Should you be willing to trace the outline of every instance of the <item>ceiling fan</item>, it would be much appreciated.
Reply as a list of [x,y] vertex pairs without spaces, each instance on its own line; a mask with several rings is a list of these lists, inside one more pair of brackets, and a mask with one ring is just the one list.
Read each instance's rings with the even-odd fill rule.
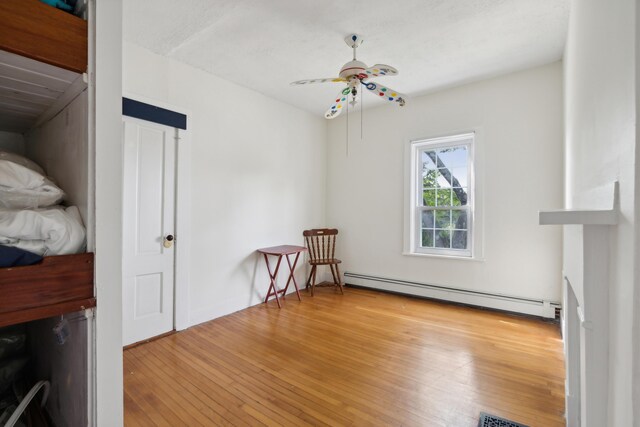
[[381,98],[392,102],[396,102],[401,106],[405,105],[405,96],[394,90],[369,80],[370,77],[389,76],[398,75],[398,71],[393,67],[383,64],[377,64],[371,67],[367,67],[364,63],[356,59],[356,50],[364,40],[358,34],[352,34],[344,38],[347,45],[353,49],[353,60],[343,65],[339,73],[339,77],[333,78],[309,79],[296,81],[291,83],[293,85],[302,85],[314,83],[337,82],[347,82],[347,87],[343,89],[325,114],[325,118],[332,119],[338,116],[342,111],[344,103],[347,102],[350,94],[352,95],[351,105],[355,105],[359,86],[362,85]]

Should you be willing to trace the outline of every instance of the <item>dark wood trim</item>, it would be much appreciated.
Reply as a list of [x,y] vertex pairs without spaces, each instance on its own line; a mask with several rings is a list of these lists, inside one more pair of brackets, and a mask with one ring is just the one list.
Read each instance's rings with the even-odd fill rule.
[[186,130],[187,128],[187,116],[184,114],[176,112],[132,99],[123,97],[122,102],[122,115],[156,123],[175,128]]
[[0,327],[12,325],[52,317],[84,310],[96,307],[96,298],[90,298],[88,299],[76,300],[57,304],[47,305],[29,309],[10,312],[0,314]]
[[94,297],[94,253],[84,253],[80,254],[45,257],[42,262],[31,266],[16,267],[0,269],[0,326],[4,326],[53,316],[69,312],[78,311],[96,306],[96,301]]
[[37,0],[1,0],[0,7],[0,49],[79,73],[87,71],[88,57],[88,45],[87,38],[88,30],[87,21],[80,18],[47,5]]

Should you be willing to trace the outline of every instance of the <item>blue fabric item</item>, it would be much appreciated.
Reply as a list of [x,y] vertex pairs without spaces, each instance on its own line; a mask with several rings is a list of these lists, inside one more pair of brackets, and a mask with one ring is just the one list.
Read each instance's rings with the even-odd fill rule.
[[39,262],[43,259],[41,256],[18,248],[0,245],[0,267],[4,268],[7,267],[22,266],[31,265]]
[[39,0],[42,2],[54,7],[68,11],[72,11],[73,9],[74,8],[67,4],[62,0]]

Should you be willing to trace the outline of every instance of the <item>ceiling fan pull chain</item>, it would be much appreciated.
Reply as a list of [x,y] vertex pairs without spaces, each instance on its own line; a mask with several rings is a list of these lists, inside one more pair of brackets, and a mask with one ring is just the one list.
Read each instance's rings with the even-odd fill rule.
[[360,95],[361,97],[361,133],[360,137],[362,142],[363,136],[363,123],[364,105],[364,95],[362,91]]
[[349,154],[349,104],[347,101],[347,105],[346,126],[346,155],[348,158]]

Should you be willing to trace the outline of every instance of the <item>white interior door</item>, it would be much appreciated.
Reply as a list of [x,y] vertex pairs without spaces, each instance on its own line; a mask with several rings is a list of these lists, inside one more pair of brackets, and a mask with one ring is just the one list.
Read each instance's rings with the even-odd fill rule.
[[123,345],[129,345],[171,331],[174,327],[174,248],[176,143],[177,129],[128,117],[123,117],[124,149],[123,232]]

